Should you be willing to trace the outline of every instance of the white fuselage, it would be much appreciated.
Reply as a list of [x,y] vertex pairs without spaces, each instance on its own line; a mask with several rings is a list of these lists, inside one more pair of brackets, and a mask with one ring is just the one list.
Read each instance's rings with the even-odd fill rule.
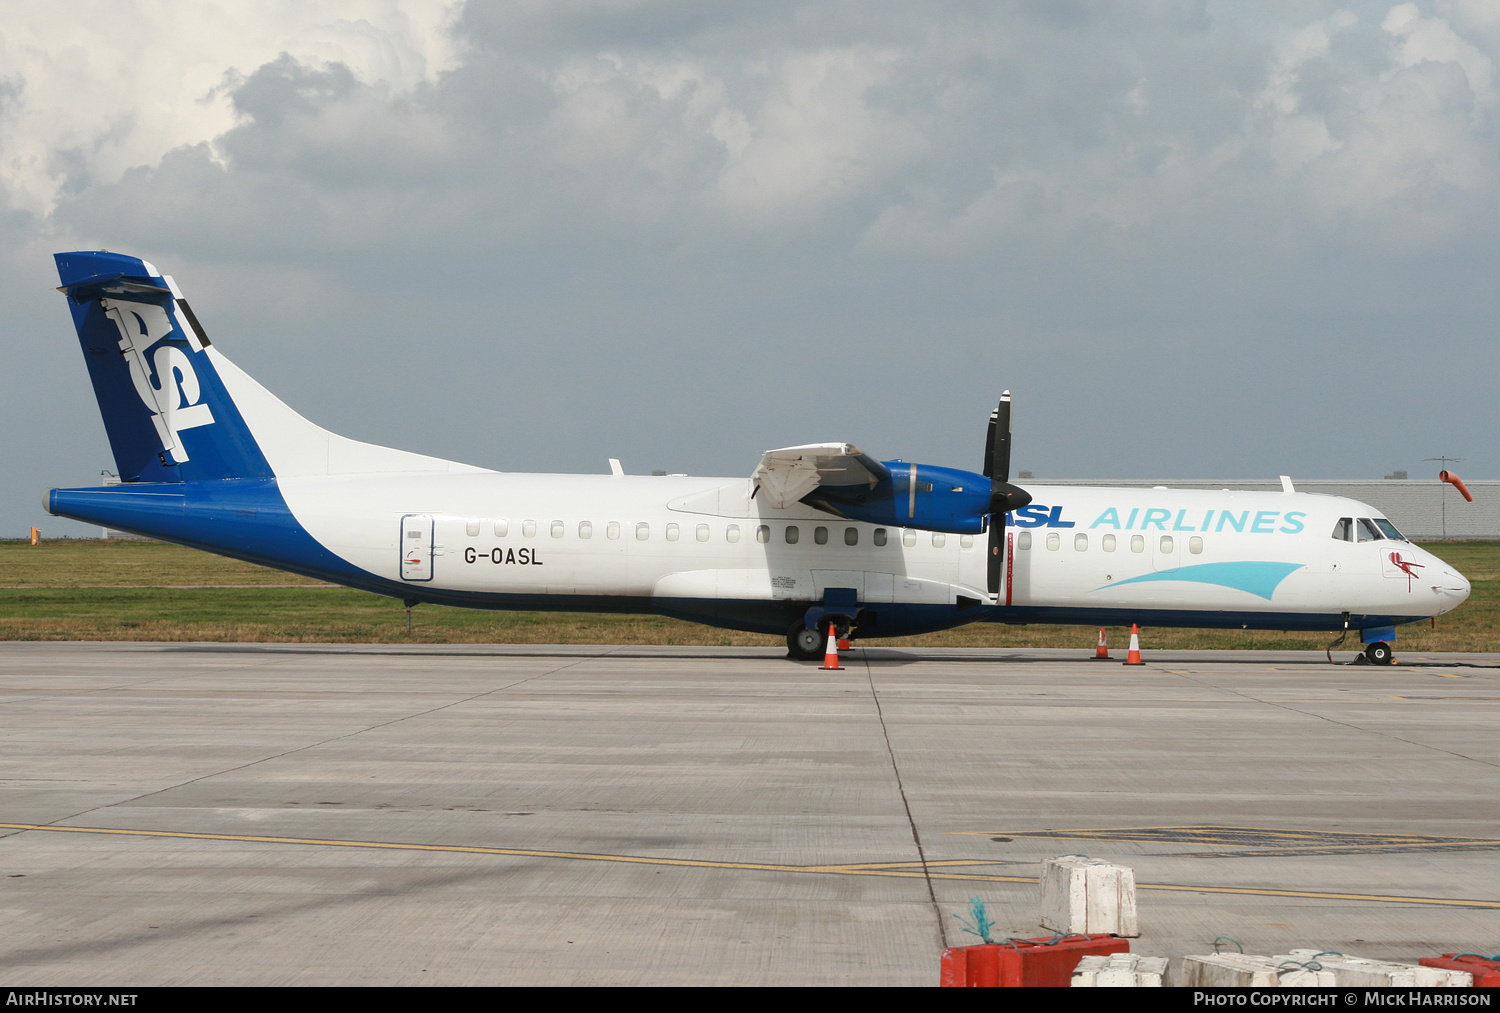
[[1405,540],[1352,541],[1333,537],[1340,518],[1375,518],[1376,510],[1351,500],[1314,494],[1028,486],[1035,502],[1007,525],[1008,563],[998,596],[986,591],[987,535],[956,535],[848,521],[800,504],[777,510],[757,500],[747,479],[487,473],[284,478],[280,485],[292,514],[313,537],[353,566],[409,587],[418,600],[455,592],[477,605],[492,596],[563,596],[549,606],[567,609],[566,597],[738,602],[818,602],[829,587],[853,589],[863,604],[952,606],[968,597],[996,607],[985,618],[1043,610],[1061,621],[1080,609],[1178,613],[1187,626],[1196,614],[1214,614],[1212,625],[1232,625],[1233,613],[1257,619],[1247,625],[1273,625],[1270,616],[1383,616],[1404,621],[1444,613],[1468,597],[1469,582],[1438,558]]

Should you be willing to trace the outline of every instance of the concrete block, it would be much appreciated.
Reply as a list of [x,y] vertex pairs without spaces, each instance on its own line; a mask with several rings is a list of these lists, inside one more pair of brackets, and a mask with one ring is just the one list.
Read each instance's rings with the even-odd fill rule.
[[1040,883],[1041,925],[1056,931],[1075,933],[1106,933],[1123,937],[1139,936],[1133,871],[1127,867],[1084,856],[1073,855],[1045,860]]
[[1185,957],[1180,975],[1183,984],[1201,987],[1294,987],[1333,987],[1336,975],[1331,971],[1299,966],[1304,962],[1287,955],[1269,956],[1255,954],[1221,953],[1217,954]]
[[1351,986],[1390,987],[1472,987],[1472,975],[1463,971],[1363,958],[1344,954],[1335,954],[1307,949],[1293,949],[1285,959],[1305,963],[1315,961],[1335,977],[1332,984],[1338,987]]
[[1072,977],[1071,987],[1162,987],[1171,983],[1167,980],[1169,963],[1166,957],[1150,957],[1129,953],[1122,953],[1106,956],[1089,956],[1082,958]]
[[1269,956],[1237,953],[1220,953],[1214,954],[1185,956],[1182,961],[1179,984],[1184,987],[1280,987],[1280,973],[1277,963]]

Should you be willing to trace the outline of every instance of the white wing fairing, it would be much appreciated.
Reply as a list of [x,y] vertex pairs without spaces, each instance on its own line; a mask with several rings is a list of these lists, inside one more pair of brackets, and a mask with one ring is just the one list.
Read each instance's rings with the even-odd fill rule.
[[984,474],[874,459],[850,443],[817,444],[766,451],[750,479],[608,476],[508,474],[344,439],[300,417],[210,346],[173,284],[136,258],[91,253],[58,255],[59,270],[124,483],[104,489],[52,490],[49,510],[406,599],[472,607],[657,612],[738,629],[795,634],[831,619],[865,637],[906,635],[979,621],[1171,625],[1290,629],[1383,628],[1446,612],[1467,598],[1468,582],[1356,501],[1308,494],[1009,486],[1009,395],[992,424]]
[[889,480],[891,476],[888,468],[862,452],[857,446],[845,443],[829,443],[785,448],[765,452],[753,476],[757,492],[765,496],[773,508],[784,509],[821,487],[835,487],[845,492],[873,491],[880,482]]

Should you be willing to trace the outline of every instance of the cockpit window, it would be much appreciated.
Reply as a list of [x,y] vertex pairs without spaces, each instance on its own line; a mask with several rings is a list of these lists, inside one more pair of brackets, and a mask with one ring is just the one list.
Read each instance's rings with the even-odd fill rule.
[[1354,541],[1353,530],[1353,519],[1346,517],[1338,520],[1335,525],[1333,530],[1332,537],[1337,540],[1350,541]]
[[1375,518],[1374,523],[1386,537],[1390,539],[1406,541],[1405,536],[1401,534],[1389,520],[1382,518]]
[[1358,541],[1362,542],[1380,540],[1385,537],[1376,526],[1372,520],[1368,518],[1358,518]]

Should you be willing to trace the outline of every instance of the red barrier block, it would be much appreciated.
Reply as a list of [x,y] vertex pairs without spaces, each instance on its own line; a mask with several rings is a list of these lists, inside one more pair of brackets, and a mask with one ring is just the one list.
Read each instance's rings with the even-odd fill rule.
[[1051,943],[1052,936],[1035,939],[1014,939],[1006,942],[949,948],[944,950],[941,963],[940,985],[944,987],[1069,987],[1074,970],[1083,956],[1130,952],[1129,941],[1106,934],[1070,935]]
[[1500,961],[1473,954],[1459,954],[1449,953],[1439,957],[1422,958],[1418,963],[1422,966],[1451,970],[1466,971],[1473,975],[1473,987],[1500,987]]

